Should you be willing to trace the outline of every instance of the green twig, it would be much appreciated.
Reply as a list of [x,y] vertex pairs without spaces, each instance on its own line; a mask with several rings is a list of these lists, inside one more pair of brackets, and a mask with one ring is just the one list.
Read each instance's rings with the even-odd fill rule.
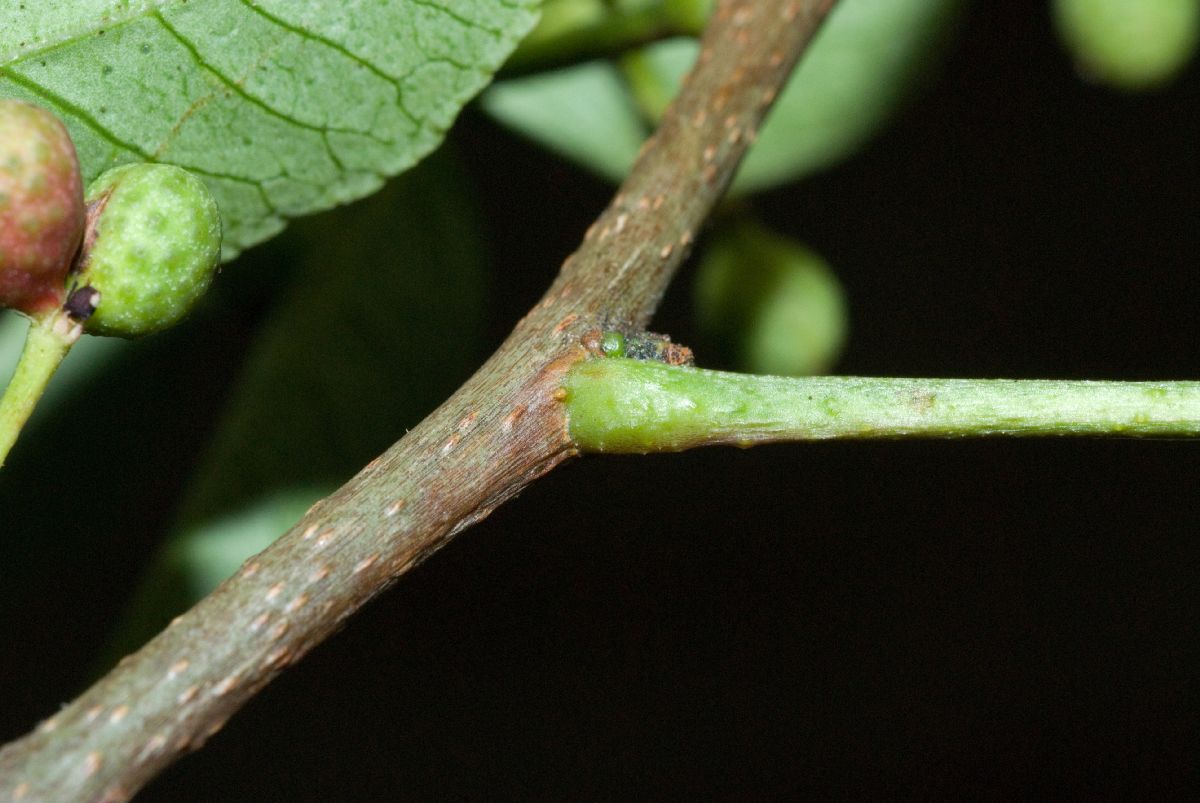
[[1130,382],[1061,380],[935,379],[832,377],[788,378],[736,374],[620,358],[606,358],[581,362],[569,372],[567,404],[571,437],[580,451],[640,453],[681,450],[715,443],[748,446],[764,443],[819,439],[1057,435],[1200,437],[1200,381]]
[[78,340],[81,330],[79,324],[72,321],[62,311],[31,321],[22,353],[13,375],[0,401],[0,467],[4,464],[6,458],[50,380],[72,345]]

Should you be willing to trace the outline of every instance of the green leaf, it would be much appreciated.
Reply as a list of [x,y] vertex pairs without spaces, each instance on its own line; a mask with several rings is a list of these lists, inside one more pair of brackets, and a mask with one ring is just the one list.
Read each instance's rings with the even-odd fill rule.
[[[800,178],[846,158],[878,132],[903,101],[962,5],[962,0],[843,0],[834,8],[773,110],[735,180],[734,192],[748,193]],[[622,178],[635,157],[642,138],[623,133],[635,126],[643,126],[635,109],[662,110],[661,97],[673,97],[699,49],[695,39],[681,38],[650,45],[627,61],[628,86],[614,79],[599,81],[594,75],[604,69],[617,76],[616,68],[605,62],[569,67],[550,74],[499,82],[484,95],[484,106],[497,120],[606,176],[613,177],[614,165],[623,165]],[[578,122],[571,119],[574,109],[601,109]]]
[[160,161],[178,164],[205,178],[216,197],[225,223],[225,259],[281,230],[287,219],[363,197],[434,149],[462,106],[482,88],[536,18],[537,0],[36,0],[0,0],[0,97],[18,97],[49,107],[62,117],[75,140],[87,182],[109,167],[132,161]]
[[884,127],[918,81],[962,4],[962,0],[845,0],[837,5],[777,102],[735,181],[736,190],[746,192],[761,190],[829,167],[854,153]]
[[476,233],[480,230],[456,163],[439,153],[365,202],[300,224],[310,255],[289,294],[272,315],[252,349],[213,446],[196,477],[170,543],[136,600],[120,646],[133,646],[167,618],[207,592],[248,557],[266,546],[310,506],[390,445],[470,374],[481,330],[483,269]]
[[484,95],[481,102],[485,110],[502,123],[564,155],[614,183],[623,179],[632,165],[637,152],[648,131],[626,89],[619,71],[606,61],[593,61],[566,69],[499,83]]

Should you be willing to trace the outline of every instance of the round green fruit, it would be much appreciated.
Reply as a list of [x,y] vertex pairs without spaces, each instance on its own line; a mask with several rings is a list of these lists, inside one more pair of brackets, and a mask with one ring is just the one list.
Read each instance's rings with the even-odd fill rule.
[[1168,81],[1182,69],[1192,56],[1200,39],[1200,0],[1054,0],[1054,17],[1061,37],[1085,75],[1119,88],[1133,90],[1152,88]]
[[57,308],[65,298],[65,280],[79,245],[84,226],[84,205],[80,170],[75,148],[64,126],[51,112],[30,104],[10,99],[0,99],[0,307],[9,307],[37,317]]
[[694,285],[694,301],[699,327],[713,349],[739,369],[753,373],[792,376],[814,375],[828,371],[840,354],[847,330],[847,309],[841,285],[824,261],[810,249],[749,220],[724,224],[716,230],[705,247]]
[[134,164],[115,168],[101,175],[87,190],[88,221],[78,283],[99,292],[94,311],[86,318],[85,329],[89,333],[133,338],[162,330],[178,322],[189,312],[210,285],[220,255],[221,225],[217,206],[205,184],[186,170],[170,165]]

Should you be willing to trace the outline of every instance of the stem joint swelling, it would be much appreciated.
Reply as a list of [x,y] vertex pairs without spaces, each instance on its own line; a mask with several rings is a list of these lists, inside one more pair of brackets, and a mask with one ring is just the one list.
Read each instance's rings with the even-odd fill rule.
[[1200,437],[1200,381],[1137,382],[1057,380],[922,379],[842,377],[787,378],[729,373],[616,356],[579,362],[568,374],[565,401],[571,439],[581,452],[641,453],[679,451],[699,446],[724,444],[746,447],[766,443],[829,439],[933,437],[1025,436]]

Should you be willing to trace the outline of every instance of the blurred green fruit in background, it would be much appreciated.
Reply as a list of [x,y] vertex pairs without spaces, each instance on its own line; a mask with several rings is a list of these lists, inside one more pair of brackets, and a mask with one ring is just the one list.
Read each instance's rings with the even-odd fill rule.
[[718,228],[702,256],[693,292],[698,325],[719,352],[724,350],[739,369],[755,373],[795,376],[825,373],[839,356],[847,331],[847,311],[841,285],[821,257],[802,245],[752,222],[741,221]]
[[1200,0],[1054,0],[1053,11],[1059,34],[1076,61],[1081,72],[1092,79],[1126,90],[1140,90],[1162,85],[1179,73],[1192,57],[1200,37]]

